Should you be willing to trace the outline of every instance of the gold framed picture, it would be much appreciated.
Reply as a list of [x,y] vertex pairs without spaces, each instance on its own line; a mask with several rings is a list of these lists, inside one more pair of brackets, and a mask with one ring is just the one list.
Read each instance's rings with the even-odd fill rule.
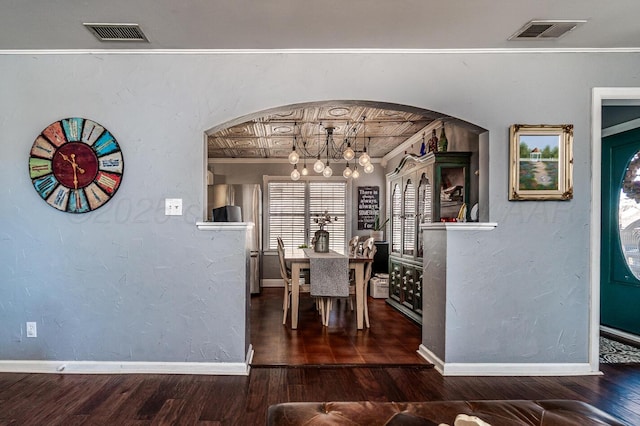
[[558,125],[534,125],[514,124],[510,128],[509,200],[519,201],[524,200],[569,200],[573,198],[573,156],[572,152],[573,138],[573,125],[568,124]]

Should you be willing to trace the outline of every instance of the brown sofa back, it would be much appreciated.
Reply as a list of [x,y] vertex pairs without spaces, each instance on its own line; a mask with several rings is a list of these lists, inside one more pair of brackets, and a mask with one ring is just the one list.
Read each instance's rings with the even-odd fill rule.
[[494,426],[513,426],[518,425],[541,426],[570,425],[582,426],[593,425],[627,425],[623,422],[587,403],[571,400],[543,400],[539,401],[521,400],[479,400],[477,401],[439,401],[394,403],[396,402],[299,402],[283,403],[270,406],[267,415],[267,424],[271,426],[302,425],[312,426],[321,425],[342,425],[391,426],[395,425],[414,426],[424,425],[429,426],[443,423],[453,426],[457,414],[473,415]]

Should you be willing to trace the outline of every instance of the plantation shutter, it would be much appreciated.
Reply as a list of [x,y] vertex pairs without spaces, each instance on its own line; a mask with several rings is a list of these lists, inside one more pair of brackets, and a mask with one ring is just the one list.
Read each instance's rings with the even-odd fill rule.
[[311,181],[309,184],[309,212],[311,220],[311,234],[313,235],[320,227],[314,220],[317,216],[327,211],[332,220],[337,217],[337,221],[334,221],[325,227],[330,236],[329,241],[329,248],[340,253],[344,253],[346,237],[346,182],[317,182]]
[[269,228],[268,247],[274,250],[277,246],[277,237],[279,236],[283,239],[286,249],[293,249],[305,243],[305,182],[270,182],[268,185],[269,207]]
[[310,245],[314,233],[319,229],[319,225],[315,222],[316,217],[326,210],[332,219],[339,218],[324,228],[330,233],[330,249],[343,253],[345,249],[347,221],[346,212],[346,203],[347,188],[345,182],[327,181],[282,182],[271,181],[267,183],[268,191],[268,224],[268,249],[275,249],[277,245],[277,237],[280,236],[283,240],[286,249],[293,249],[305,244]]

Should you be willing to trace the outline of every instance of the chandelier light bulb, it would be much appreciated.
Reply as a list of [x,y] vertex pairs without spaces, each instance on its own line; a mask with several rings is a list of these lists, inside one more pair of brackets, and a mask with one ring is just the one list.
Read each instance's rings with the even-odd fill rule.
[[352,171],[349,166],[348,164],[347,164],[343,172],[343,176],[344,178],[348,178],[351,177],[352,173]]
[[289,163],[292,164],[297,164],[299,160],[299,156],[296,151],[294,145],[292,152],[289,154],[288,159]]
[[309,172],[306,166],[306,162],[301,172],[302,177],[303,176],[307,176],[309,173]]
[[355,152],[354,152],[349,143],[347,146],[347,147],[343,154],[343,158],[347,161],[351,161],[355,156]]
[[364,172],[368,174],[372,173],[374,171],[374,167],[372,163],[370,162],[368,162],[364,167]]
[[366,149],[361,156],[359,158],[358,163],[362,166],[364,167],[366,164],[370,163],[370,158],[368,154],[366,153]]
[[327,177],[331,177],[333,172],[328,162],[327,163],[322,172],[323,176],[329,178]]
[[297,167],[298,166],[294,165],[294,169],[292,171],[290,176],[293,181],[296,181],[300,179],[300,173],[297,169]]
[[360,175],[359,170],[358,172],[357,166],[355,166],[353,171],[351,175],[352,180],[353,179],[357,179]]
[[322,173],[325,167],[323,162],[318,158],[318,159],[314,164],[313,168],[316,173]]

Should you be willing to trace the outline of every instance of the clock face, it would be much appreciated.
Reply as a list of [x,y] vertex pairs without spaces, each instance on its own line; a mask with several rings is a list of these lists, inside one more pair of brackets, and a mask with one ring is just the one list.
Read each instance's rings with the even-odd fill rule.
[[51,206],[62,211],[72,213],[85,213],[101,207],[115,194],[121,182],[124,166],[122,153],[116,140],[106,128],[91,120],[73,117],[54,122],[42,131],[33,144],[29,160],[29,170],[33,185],[40,196]]

